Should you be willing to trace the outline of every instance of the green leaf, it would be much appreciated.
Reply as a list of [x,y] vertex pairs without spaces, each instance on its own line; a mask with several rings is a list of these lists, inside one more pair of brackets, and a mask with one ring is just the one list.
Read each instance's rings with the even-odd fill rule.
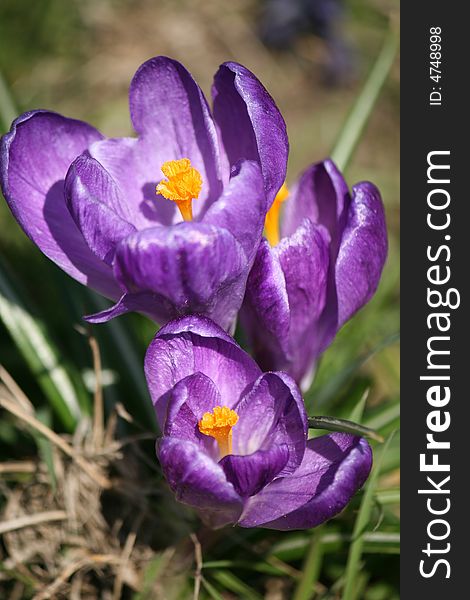
[[355,406],[350,412],[348,420],[357,423],[362,423],[363,414],[365,409],[366,404],[369,393],[369,388],[367,388],[362,395],[360,399]]
[[0,318],[26,362],[36,377],[39,384],[53,409],[61,420],[64,427],[70,431],[74,429],[76,423],[81,417],[81,411],[77,394],[73,384],[65,368],[61,365],[60,354],[42,321],[30,313],[15,291],[11,278],[7,277],[0,262]]
[[342,432],[364,437],[368,437],[382,443],[384,441],[382,437],[373,430],[367,427],[358,424],[348,420],[325,416],[314,416],[312,417],[308,417],[308,427],[314,429],[321,429],[336,432]]
[[323,528],[318,528],[312,533],[311,537],[310,546],[303,565],[303,574],[298,584],[293,597],[293,600],[309,600],[313,596],[316,583],[320,574],[323,558],[322,534]]
[[226,569],[230,568],[239,569],[243,569],[251,571],[273,575],[284,575],[287,573],[283,569],[262,561],[248,561],[227,559],[225,560],[216,560],[204,562],[202,566],[203,569],[218,569],[222,568]]
[[206,578],[202,577],[201,580],[202,585],[207,592],[209,596],[213,600],[224,600],[223,596],[217,590]]
[[6,131],[9,129],[11,123],[18,115],[12,96],[9,90],[5,80],[0,71],[0,120],[3,125],[3,130]]
[[[368,532],[363,534],[363,547],[362,552],[365,554],[399,554],[400,550],[400,534],[397,532]],[[324,554],[335,553],[346,543],[351,542],[351,536],[340,533],[330,533],[324,535],[322,541]]]
[[392,488],[390,489],[378,490],[376,493],[376,498],[379,503],[383,505],[394,504],[400,504],[400,488]]
[[220,570],[211,575],[217,582],[228,590],[237,594],[245,600],[262,600],[262,597],[254,590],[243,582],[231,572],[226,570]]
[[382,403],[373,413],[365,419],[366,426],[376,430],[382,430],[391,426],[396,426],[398,422],[400,414],[400,406],[398,398],[392,403]]
[[347,166],[358,143],[380,93],[395,59],[398,47],[398,34],[392,26],[386,37],[381,50],[373,67],[342,128],[338,139],[331,153],[332,158],[340,170],[344,170]]
[[329,382],[313,392],[314,383],[311,389],[304,395],[307,402],[311,399],[314,392],[315,404],[318,407],[327,404],[338,395],[341,389],[356,372],[375,355],[382,350],[394,343],[399,339],[399,333],[394,333],[383,340],[371,350],[353,361],[335,375],[330,378]]
[[379,456],[375,458],[375,463],[372,472],[366,485],[365,490],[358,515],[356,519],[353,531],[353,540],[350,546],[345,575],[345,585],[342,600],[356,600],[357,586],[357,580],[359,573],[359,566],[364,544],[364,536],[365,530],[370,520],[374,503],[375,492],[379,475],[381,471],[382,464],[385,457],[394,434],[392,431],[379,453]]
[[[47,468],[50,478],[52,491],[55,493],[57,485],[57,479],[54,465],[52,443],[43,435],[32,430],[32,434],[38,447],[39,453]],[[46,426],[50,427],[52,421],[49,407],[44,407],[36,411],[36,417]]]

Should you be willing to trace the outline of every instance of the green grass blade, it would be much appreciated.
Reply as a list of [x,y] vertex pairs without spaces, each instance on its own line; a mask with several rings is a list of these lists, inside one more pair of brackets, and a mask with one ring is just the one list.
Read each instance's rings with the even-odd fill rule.
[[[368,532],[363,535],[363,540],[364,544],[362,550],[362,554],[399,554],[400,548],[400,534],[397,532]],[[334,533],[325,534],[322,540],[324,554],[333,553],[338,552],[342,545],[346,542],[350,542],[351,538],[346,534]]]
[[221,585],[228,590],[240,595],[240,597],[246,600],[262,600],[262,597],[254,590],[229,571],[225,570],[221,570],[212,574],[213,578]]
[[217,560],[204,562],[202,566],[203,569],[230,569],[228,568],[240,569],[273,575],[281,576],[286,574],[286,571],[281,568],[262,561],[249,561],[225,559],[226,560]]
[[[393,431],[395,434],[391,442],[387,453],[382,462],[381,471],[381,475],[392,472],[400,468],[400,437],[401,433],[399,428],[394,428]],[[391,430],[387,430],[387,435],[389,434]]]
[[398,35],[393,26],[387,34],[381,50],[360,94],[357,98],[342,128],[338,139],[332,151],[331,155],[340,170],[345,170],[360,139],[361,135],[370,116],[391,68],[398,48]]
[[[32,434],[36,442],[39,453],[49,473],[50,481],[52,492],[55,493],[57,486],[57,478],[54,465],[52,443],[44,436],[32,430]],[[49,408],[49,407],[44,407],[36,411],[36,418],[49,428],[52,424],[51,414]]]
[[76,423],[82,416],[76,391],[67,372],[60,364],[59,352],[47,334],[47,330],[39,319],[31,315],[16,293],[11,282],[0,266],[0,318],[23,357],[36,377],[41,388],[48,399],[51,407],[56,412],[66,430],[73,430]]
[[348,419],[350,421],[361,424],[362,422],[364,412],[368,396],[369,396],[369,388],[367,388],[359,400],[349,414]]
[[[371,531],[363,534],[363,543],[362,554],[399,554],[400,550],[400,535],[398,531]],[[307,553],[311,543],[307,535],[301,536],[300,535],[292,540],[277,542],[273,549],[275,556],[293,562],[302,559]],[[353,540],[352,536],[346,533],[336,532],[331,532],[328,524],[324,529],[321,539],[321,553],[325,558],[332,554],[334,555],[345,550]]]
[[15,105],[5,80],[4,79],[2,74],[0,71],[0,121],[3,126],[1,129],[5,131],[9,129],[12,122],[18,115]]
[[201,580],[202,585],[205,590],[209,596],[212,600],[224,600],[223,596],[217,591],[217,590],[206,578],[202,577]]
[[384,404],[369,417],[365,421],[366,426],[376,430],[380,430],[398,421],[400,414],[400,406],[398,398],[396,401],[390,404]]
[[369,428],[345,419],[340,419],[335,417],[323,416],[313,416],[308,418],[308,427],[312,429],[320,429],[335,432],[342,432],[364,437],[368,437],[379,442],[384,442],[383,438],[373,430]]
[[381,351],[399,340],[399,333],[394,333],[383,340],[368,352],[354,360],[332,377],[329,382],[324,385],[319,389],[315,389],[315,381],[310,389],[305,395],[306,402],[310,402],[314,395],[315,405],[317,407],[323,406],[331,402],[340,392],[340,391],[350,378],[373,357]]
[[376,498],[379,503],[384,505],[393,504],[400,504],[400,488],[392,488],[390,489],[378,490],[376,494]]
[[364,542],[364,535],[365,529],[370,520],[374,504],[375,492],[383,460],[386,454],[394,434],[393,431],[388,437],[377,458],[371,474],[367,483],[359,512],[354,525],[353,534],[353,540],[350,547],[345,575],[345,586],[342,600],[356,600],[357,586],[357,580],[359,573],[359,568]]
[[310,547],[306,556],[303,568],[303,574],[294,593],[293,600],[310,600],[313,596],[316,583],[320,574],[323,558],[322,535],[322,528],[318,528],[313,533],[311,537]]

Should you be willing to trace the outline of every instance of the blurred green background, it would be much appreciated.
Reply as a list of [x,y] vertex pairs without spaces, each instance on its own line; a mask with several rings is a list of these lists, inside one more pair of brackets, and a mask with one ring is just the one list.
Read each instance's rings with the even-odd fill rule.
[[[372,180],[382,192],[388,221],[390,252],[381,283],[373,300],[344,327],[323,357],[312,389],[305,395],[309,413],[353,418],[377,429],[385,437],[396,431],[388,445],[375,444],[376,472],[365,492],[361,492],[339,517],[316,530],[290,533],[235,529],[207,532],[192,513],[174,502],[157,468],[151,439],[130,444],[114,468],[124,479],[131,478],[142,496],[137,504],[128,492],[104,498],[99,509],[116,543],[109,550],[83,535],[81,541],[65,539],[51,545],[47,530],[34,530],[34,539],[50,545],[50,552],[25,552],[29,540],[24,531],[5,534],[0,550],[0,597],[30,598],[59,577],[74,558],[78,547],[94,553],[119,552],[133,531],[129,514],[143,511],[129,559],[136,576],[126,578],[113,563],[77,569],[57,588],[56,597],[70,598],[76,578],[82,578],[77,598],[193,598],[195,579],[200,598],[225,598],[387,600],[398,599],[399,509],[399,437],[398,433],[399,355],[397,336],[399,325],[399,66],[396,58],[345,173],[350,186],[360,180]],[[350,0],[336,29],[351,49],[351,69],[333,86],[324,82],[329,49],[323,40],[307,31],[286,52],[266,48],[259,38],[260,3],[255,0],[35,0],[0,0],[0,133],[6,132],[15,115],[34,108],[47,108],[91,123],[108,136],[132,135],[127,103],[128,84],[137,67],[152,55],[165,54],[184,62],[209,97],[212,78],[220,63],[232,59],[249,67],[271,92],[286,119],[290,142],[288,184],[308,165],[329,155],[382,47],[388,30],[397,24],[398,3],[394,0]],[[52,265],[23,234],[2,200],[0,214],[0,361],[34,404],[36,417],[72,443],[82,434],[93,405],[94,371],[88,336],[97,338],[101,352],[106,414],[115,414],[113,406],[123,404],[115,435],[120,439],[153,431],[153,417],[142,371],[143,354],[156,326],[137,314],[86,331],[80,317],[103,306],[105,301],[81,287]],[[27,489],[38,483],[52,508],[60,506],[66,491],[61,488],[53,444],[24,426],[10,413],[2,409],[0,425],[0,461],[33,461],[29,474],[0,469],[0,512],[5,520],[28,513]],[[195,575],[197,540],[202,544],[202,576]]]

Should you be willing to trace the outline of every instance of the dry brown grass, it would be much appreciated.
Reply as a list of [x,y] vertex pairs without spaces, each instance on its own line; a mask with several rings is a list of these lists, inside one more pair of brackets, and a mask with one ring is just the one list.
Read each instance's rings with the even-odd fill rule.
[[[23,599],[26,590],[34,589],[34,600],[44,600],[52,598],[120,599],[126,591],[142,591],[146,569],[156,555],[151,541],[158,536],[159,523],[155,519],[151,506],[154,479],[148,471],[157,468],[156,464],[148,465],[140,446],[141,440],[152,436],[145,433],[117,440],[116,429],[119,417],[131,422],[131,418],[120,405],[111,415],[105,427],[100,419],[101,391],[98,384],[95,396],[95,418],[93,424],[88,420],[81,422],[73,436],[58,435],[38,420],[32,404],[6,371],[0,368],[0,407],[17,420],[17,426],[48,441],[51,454],[51,465],[41,459],[0,462],[0,493],[5,500],[0,522],[0,532],[3,542],[2,561],[4,570],[0,574],[0,597]],[[201,550],[196,537],[192,536],[192,544],[187,539],[179,546],[170,546],[161,555],[167,577],[173,576],[184,567],[187,572],[196,556],[196,570],[200,574]],[[146,592],[149,598],[166,598],[161,581]],[[92,339],[96,374],[100,366],[98,346]],[[200,575],[196,575],[196,591],[200,584]]]

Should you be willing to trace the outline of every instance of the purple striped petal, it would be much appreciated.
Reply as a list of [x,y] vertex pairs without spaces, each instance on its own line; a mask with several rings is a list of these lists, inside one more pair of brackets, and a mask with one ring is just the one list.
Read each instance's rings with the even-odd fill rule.
[[343,234],[336,264],[335,274],[338,302],[338,328],[343,324],[372,297],[378,285],[387,254],[387,234],[383,204],[378,190],[372,183],[364,182],[353,187],[353,196],[349,210],[347,224]]
[[281,228],[282,238],[292,235],[307,217],[314,224],[322,225],[329,233],[331,240],[332,259],[336,257],[350,202],[350,197],[347,185],[342,174],[330,159],[312,165],[306,169],[292,189],[289,197],[284,206]]
[[288,154],[288,141],[285,123],[274,101],[262,84],[248,69],[234,62],[227,62],[220,67],[214,78],[213,93],[213,109],[216,122],[220,130],[221,138],[231,166],[243,159],[257,161],[261,166],[269,208],[277,192],[285,180]]
[[289,347],[289,332],[290,318],[289,305],[285,277],[278,259],[277,255],[270,246],[267,240],[263,238],[259,246],[252,269],[247,280],[247,286],[243,305],[240,315],[242,323],[248,335],[256,359],[262,368],[267,370],[283,368],[286,354]]
[[344,179],[332,161],[328,160],[310,167],[304,172],[285,205],[281,241],[274,249],[265,242],[261,244],[247,283],[247,289],[241,316],[248,333],[256,358],[263,369],[285,370],[306,388],[310,385],[317,358],[331,343],[339,328],[371,298],[377,287],[386,257],[387,249],[387,237],[383,206],[378,190],[371,183],[361,183],[353,188],[352,199],[349,194]]
[[231,232],[245,252],[247,263],[251,268],[262,235],[266,212],[266,200],[259,166],[253,162],[245,161],[236,166],[229,183],[222,195],[210,208],[203,218],[204,223],[223,228]]
[[302,463],[295,473],[283,478],[276,479],[248,501],[239,522],[240,526],[249,527],[262,526],[267,528],[283,530],[304,529],[316,526],[338,514],[343,509],[366,480],[372,466],[372,453],[369,445],[365,439],[345,434],[333,433],[309,441]]
[[[161,169],[162,161],[157,151],[160,146],[153,148],[150,143],[142,139],[124,138],[102,140],[94,143],[89,150],[90,155],[98,161],[113,179],[120,190],[125,202],[121,216],[140,230],[157,225],[169,225],[181,221],[181,216],[175,203],[156,195],[156,185],[164,178]],[[193,208],[196,215],[201,206],[199,201]]]
[[2,190],[13,214],[25,232],[44,254],[74,278],[111,298],[117,298],[120,294],[110,267],[103,262],[89,249],[68,210],[64,198],[64,180],[71,162],[94,142],[102,137],[98,131],[85,123],[63,117],[55,113],[44,111],[33,111],[20,116],[13,124],[10,132],[2,138],[0,149],[1,170],[0,175]]
[[[156,164],[160,166],[166,161],[188,157],[201,174],[204,182],[200,198],[208,205],[220,196],[224,184],[228,179],[228,171],[223,168],[223,159],[220,155],[217,132],[205,98],[201,90],[190,74],[179,62],[160,55],[145,62],[137,71],[131,83],[129,97],[132,122],[146,149],[150,167],[154,170]],[[148,173],[149,177],[161,177],[161,172]],[[139,153],[143,160],[146,153]]]
[[198,372],[183,379],[176,384],[169,393],[169,397],[164,431],[164,435],[193,442],[202,448],[213,460],[218,461],[219,451],[215,439],[199,432],[198,423],[206,412],[212,412],[215,406],[221,406],[222,402],[219,391],[212,380],[202,373]]
[[107,322],[119,316],[132,312],[139,312],[146,315],[151,319],[157,322],[164,322],[173,309],[166,298],[150,292],[137,292],[135,293],[126,293],[122,295],[118,302],[110,307],[92,315],[87,315],[83,317],[87,322],[98,324]]
[[266,450],[273,444],[277,446],[284,446],[287,452],[287,458],[282,467],[282,474],[290,473],[296,469],[302,461],[307,438],[307,418],[303,401],[295,382],[284,373],[265,373],[257,379],[247,393],[234,408],[239,416],[239,421],[233,429],[233,453],[237,455],[251,455],[259,450]]
[[[161,168],[164,161],[161,156],[171,155],[158,147],[153,147],[153,142],[143,138],[136,139],[130,138],[105,139],[94,143],[89,149],[90,155],[98,161],[114,180],[121,191],[127,207],[125,218],[139,230],[159,225],[168,226],[182,221],[182,217],[175,203],[161,196],[156,194],[156,186],[164,178]],[[193,204],[193,214],[196,219],[206,207],[205,199],[207,195],[204,191],[207,187],[207,183],[203,188],[200,196]]]
[[73,162],[67,174],[65,182],[65,196],[68,207],[71,214],[91,250],[102,260],[111,265],[116,246],[121,240],[135,231],[135,227],[123,218],[125,202],[120,190],[112,178],[95,159],[83,154]]
[[229,231],[202,223],[186,222],[170,228],[158,227],[141,231],[129,236],[117,246],[114,264],[114,271],[116,278],[127,292],[146,291],[165,298],[170,308],[165,321],[180,315],[190,313],[203,314],[212,318],[225,328],[230,326],[243,299],[246,264],[246,258],[241,247]]
[[293,235],[283,239],[275,249],[285,278],[289,305],[290,320],[289,325],[289,345],[283,366],[275,367],[284,369],[297,381],[301,381],[310,368],[313,360],[317,355],[322,342],[321,319],[327,302],[329,263],[329,236],[323,227],[314,225],[306,218]]
[[208,319],[195,316],[189,316],[171,322],[160,330],[148,348],[145,360],[145,373],[151,397],[156,410],[159,422],[162,427],[165,421],[170,391],[179,381],[197,372],[204,374],[213,381],[220,394],[221,402],[230,408],[237,404],[247,386],[259,377],[261,372],[256,364],[235,342],[225,331]]
[[271,248],[266,240],[261,244],[252,270],[249,277],[242,315],[242,320],[248,332],[255,356],[262,368],[285,370],[299,382],[317,354],[322,339],[318,334],[318,322],[325,306],[328,282],[329,250],[329,240],[324,228],[313,225],[309,219],[304,219],[294,234],[287,238],[283,238],[278,246]]
[[289,450],[287,446],[282,444],[278,445],[272,444],[268,448],[254,452],[253,454],[243,456],[237,455],[227,455],[219,462],[227,478],[233,485],[237,493],[244,497],[255,495],[277,476],[284,468],[289,458]]
[[157,451],[163,472],[172,490],[179,501],[199,509],[204,520],[212,527],[220,527],[237,521],[242,509],[242,502],[232,483],[228,482],[222,467],[205,454],[197,445],[191,442],[174,438],[166,437],[159,442]]

